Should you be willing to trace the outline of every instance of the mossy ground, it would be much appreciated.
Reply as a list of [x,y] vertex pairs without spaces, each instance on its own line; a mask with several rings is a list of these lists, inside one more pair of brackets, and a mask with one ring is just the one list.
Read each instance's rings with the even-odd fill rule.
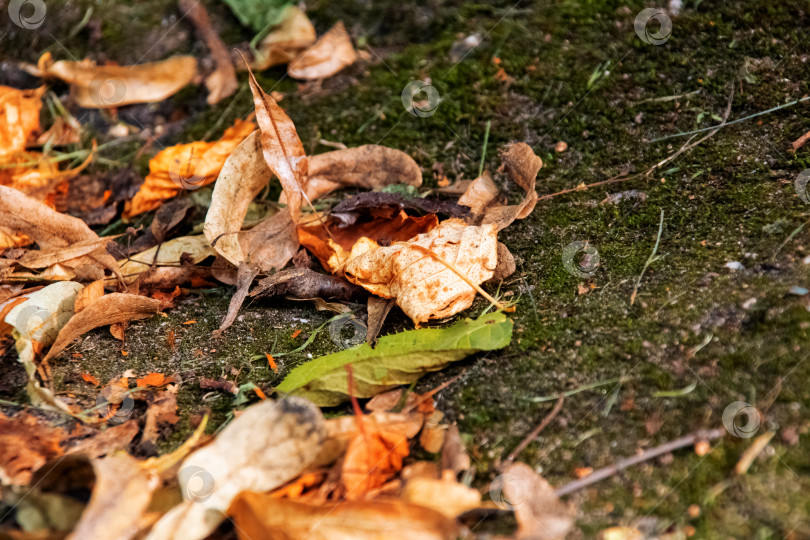
[[[520,456],[557,486],[572,479],[576,468],[601,466],[701,428],[720,426],[724,407],[737,400],[751,402],[767,413],[758,433],[778,432],[769,447],[744,476],[735,477],[733,467],[751,440],[728,436],[703,457],[687,449],[631,469],[571,497],[584,538],[607,526],[655,518],[658,529],[694,527],[698,538],[801,538],[810,536],[809,353],[810,297],[790,294],[791,286],[808,286],[808,207],[795,193],[792,178],[810,165],[810,149],[789,152],[790,143],[810,128],[804,103],[729,127],[646,177],[540,201],[532,216],[511,226],[499,236],[517,258],[519,270],[499,288],[518,297],[513,345],[424,378],[419,387],[426,390],[463,371],[462,379],[439,394],[439,407],[457,422],[473,453],[482,488],[495,476],[492,465],[511,451],[553,405],[529,400],[616,378],[623,380],[567,399],[561,416]],[[317,1],[307,9],[320,33],[340,18],[372,58],[323,83],[322,92],[300,91],[280,67],[259,75],[260,84],[287,94],[282,104],[296,123],[308,152],[324,152],[320,138],[352,145],[378,143],[405,150],[421,164],[431,187],[430,168],[440,162],[450,177],[473,178],[478,170],[487,120],[492,124],[484,165],[493,172],[498,167],[497,149],[510,141],[527,141],[544,160],[537,187],[542,195],[610,178],[624,171],[643,172],[680,148],[686,137],[650,144],[655,137],[715,125],[734,90],[731,120],[787,103],[808,93],[807,14],[802,3],[686,1],[669,40],[657,47],[640,41],[632,26],[642,3],[595,1],[465,3],[435,0],[417,4]],[[78,375],[85,371],[105,380],[124,371],[181,373],[182,422],[161,448],[172,448],[188,434],[189,417],[206,406],[214,410],[214,428],[231,410],[231,398],[199,390],[194,377],[222,377],[270,388],[281,379],[253,356],[295,348],[328,317],[308,304],[278,301],[249,304],[223,340],[211,339],[233,290],[222,288],[184,299],[167,317],[130,325],[124,350],[104,329],[93,332],[70,350],[84,355],[76,362],[66,353],[54,366],[58,388],[88,392]],[[10,26],[0,39],[6,58],[33,61],[46,46],[59,58],[71,54],[128,63],[158,59],[177,52],[204,53],[171,1],[152,0],[131,5],[70,1],[51,8],[43,29],[31,32]],[[205,107],[203,88],[191,88],[160,105],[144,107],[151,115],[187,114],[181,129],[160,141],[165,145],[216,135],[236,117],[246,115],[253,107],[242,76],[243,92],[215,107]],[[601,260],[589,294],[577,294],[581,280],[564,269],[562,250],[576,240],[596,247]],[[434,115],[421,119],[404,112],[399,94],[409,81],[429,78],[442,99]],[[227,43],[250,39],[222,3],[205,2]],[[478,32],[484,43],[456,65],[447,54],[458,37]],[[282,369],[336,348],[323,332],[304,353],[283,357]],[[629,298],[656,239],[662,209],[664,220],[657,260],[646,269],[633,306]],[[602,205],[607,194],[632,189],[644,191],[647,199]],[[92,40],[89,27],[69,36],[90,5],[99,30]],[[133,146],[108,157],[128,164],[139,147]],[[406,328],[404,317],[396,314],[386,330]],[[738,260],[745,269],[731,272],[724,264]],[[172,329],[178,346],[173,351],[165,338]],[[693,503],[702,507],[699,517],[686,512]],[[554,152],[558,140],[569,144],[565,153]],[[479,300],[468,314],[479,313],[487,304]],[[676,398],[658,393],[688,389]],[[511,80],[496,78],[500,67]]]

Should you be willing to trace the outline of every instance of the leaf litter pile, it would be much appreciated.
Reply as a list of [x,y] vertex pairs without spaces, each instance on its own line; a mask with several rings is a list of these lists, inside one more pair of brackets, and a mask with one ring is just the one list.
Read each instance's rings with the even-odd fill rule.
[[[96,146],[75,156],[54,149],[80,141],[81,125],[47,88],[57,80],[68,84],[73,105],[116,113],[118,107],[164,100],[203,76],[196,58],[185,56],[131,67],[54,59],[49,52],[23,69],[43,80],[33,91],[0,86],[0,351],[16,354],[25,369],[29,405],[9,404],[0,416],[0,477],[3,503],[14,510],[14,524],[1,526],[9,538],[199,539],[227,535],[243,539],[456,538],[482,517],[514,511],[518,526],[513,538],[564,538],[574,525],[568,510],[545,480],[512,456],[499,467],[501,484],[486,497],[470,486],[472,467],[460,434],[433,405],[436,389],[421,395],[406,389],[422,376],[475,353],[507,347],[512,337],[511,306],[487,293],[481,285],[498,283],[515,271],[515,260],[497,234],[516,220],[530,216],[538,199],[534,184],[542,163],[528,145],[518,142],[501,149],[499,175],[458,182],[442,196],[420,189],[423,174],[414,159],[397,149],[372,144],[307,156],[290,115],[258,83],[252,72],[287,63],[289,76],[307,81],[327,78],[362,58],[341,22],[319,38],[305,13],[296,6],[256,13],[249,2],[226,0],[240,20],[258,32],[250,51],[232,55],[215,33],[201,4],[180,0],[216,65],[203,79],[212,105],[237,91],[236,71],[246,70],[255,108],[250,117],[236,121],[217,141],[189,141],[157,152],[149,162],[149,173],[138,188],[84,195],[78,176],[97,157]],[[236,395],[233,419],[215,435],[205,435],[208,416],[196,418],[194,434],[168,454],[157,456],[157,440],[177,422],[179,375],[126,372],[107,382],[82,373],[92,392],[85,397],[55,392],[50,365],[64,361],[78,337],[102,326],[124,341],[128,322],[163,316],[179,297],[220,283],[236,288],[216,336],[224,340],[246,299],[277,296],[308,301],[353,323],[366,338],[335,353],[299,364],[275,389],[202,378],[199,386]],[[205,219],[183,237],[175,233],[193,217],[195,189],[213,185]],[[414,329],[384,336],[386,317],[395,305],[414,323]],[[125,224],[142,223],[151,215],[151,226],[130,226],[123,235],[109,236],[91,229],[119,217]],[[491,304],[482,316],[441,324],[471,307],[478,294]],[[64,113],[44,132],[39,117],[44,104]],[[334,407],[350,401],[352,415],[324,417],[320,407]],[[266,201],[267,188],[278,180],[282,191],[279,200]],[[40,411],[58,411],[64,420],[50,423]],[[367,317],[356,316],[350,305],[367,304]],[[512,193],[501,191],[499,183],[517,186]],[[133,173],[128,167],[120,172],[124,183]],[[268,364],[277,371],[275,358],[267,353]],[[438,456],[429,462],[412,454]]]

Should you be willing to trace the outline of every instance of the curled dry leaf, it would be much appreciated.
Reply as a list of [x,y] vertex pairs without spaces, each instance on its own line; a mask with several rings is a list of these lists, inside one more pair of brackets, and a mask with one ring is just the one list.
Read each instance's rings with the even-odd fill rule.
[[478,491],[463,484],[451,477],[438,479],[418,477],[407,481],[402,493],[402,500],[412,503],[435,509],[449,518],[454,518],[481,505],[481,496]]
[[288,63],[298,56],[300,52],[316,41],[316,30],[304,12],[296,6],[290,6],[285,9],[282,21],[265,37],[260,41],[257,47],[257,53],[252,64],[253,69],[261,71],[275,65]]
[[38,72],[40,76],[58,78],[71,85],[71,92],[79,106],[87,108],[113,108],[135,103],[147,103],[161,101],[171,96],[191,82],[197,75],[197,62],[193,56],[177,56],[161,61],[130,66],[106,65],[101,67],[90,61],[53,61],[50,53],[46,53],[38,61]]
[[103,280],[97,280],[88,285],[77,294],[74,304],[74,313],[78,313],[93,303],[104,295],[104,284]]
[[[386,186],[396,184],[405,184],[417,187],[422,185],[422,173],[417,163],[407,154],[399,150],[378,145],[365,145],[358,147],[342,149],[315,155],[309,157],[309,168],[305,191],[310,200],[314,200],[342,187],[357,187],[367,189],[380,189]],[[279,202],[284,202],[283,197]]]
[[566,506],[559,500],[550,484],[524,463],[513,463],[506,468],[500,477],[503,496],[513,506],[518,525],[518,529],[515,535],[516,540],[558,540],[566,537],[573,526],[573,521]]
[[[99,240],[98,236],[80,219],[57,212],[46,205],[12,188],[0,186],[0,231],[9,231],[13,234],[22,233],[37,243],[41,250],[61,249],[68,248],[74,244],[91,243]],[[101,245],[88,254],[63,262],[65,266],[72,268],[85,264],[89,264],[108,269],[119,276],[117,264]]]
[[174,283],[181,284],[189,277],[189,270],[194,270],[193,266],[181,266],[181,260],[197,264],[215,253],[203,235],[176,237],[164,243],[132,256],[121,262],[121,270],[125,283],[129,284],[139,279],[141,275],[148,271],[148,275],[140,279],[140,284],[153,284],[167,286]]
[[91,461],[95,474],[95,481],[92,494],[79,522],[67,539],[78,540],[92,538],[128,539],[133,537],[139,528],[142,514],[146,512],[152,497],[152,492],[161,484],[156,475],[140,465],[138,461],[126,454],[119,454]]
[[307,268],[292,268],[275,273],[261,280],[250,294],[251,297],[260,296],[274,296],[281,295],[297,299],[324,298],[348,301],[354,300],[366,294],[363,289],[351,284],[341,277],[322,274]]
[[36,377],[37,371],[35,355],[53,343],[62,328],[72,316],[77,294],[84,287],[80,284],[69,280],[52,284],[29,294],[27,300],[17,305],[6,314],[4,321],[16,330],[16,347],[20,362],[24,365],[28,378],[26,390],[33,404],[72,414],[69,408],[48,389],[42,387]]
[[357,54],[352,44],[351,39],[342,22],[338,22],[332,29],[319,38],[317,42],[305,50],[288,65],[288,73],[291,77],[299,79],[322,79],[333,75],[348,66],[352,65],[357,59]]
[[21,413],[13,417],[7,417],[0,412],[0,480],[5,485],[26,485],[30,482],[33,473],[49,460],[62,455],[61,441],[68,435],[64,431],[52,429],[48,427],[36,418],[26,413]]
[[502,165],[501,170],[505,171],[509,177],[525,191],[525,195],[522,201],[516,205],[499,205],[494,202],[498,196],[498,191],[488,174],[484,175],[475,180],[468,188],[459,200],[459,204],[464,204],[473,207],[473,216],[477,222],[496,225],[499,232],[517,219],[523,219],[531,214],[538,200],[538,196],[535,190],[537,172],[542,168],[542,160],[532,151],[531,147],[524,143],[509,144],[501,154]]
[[266,400],[247,408],[217,436],[213,443],[194,452],[180,466],[178,481],[184,500],[158,521],[149,534],[148,539],[187,540],[204,538],[214,530],[225,517],[224,513],[238,494],[244,491],[269,491],[297,477],[318,455],[325,432],[323,416],[318,408],[303,399],[289,398],[276,401]]
[[76,314],[63,326],[50,350],[43,360],[46,361],[56,356],[76,338],[97,327],[151,317],[160,309],[161,303],[157,300],[137,295],[121,293],[112,293],[102,297]]
[[372,540],[384,538],[388,540],[454,540],[459,532],[456,522],[429,508],[400,501],[343,501],[337,504],[315,505],[273,497],[267,494],[245,492],[235,499],[228,512],[235,522],[240,540],[247,540],[259,538],[270,540]]
[[269,168],[279,179],[285,194],[290,215],[294,223],[298,222],[300,208],[305,196],[302,187],[308,173],[308,160],[292,120],[278,104],[273,97],[265,93],[259,86],[252,72],[249,69],[249,83],[253,96],[257,122],[261,131],[262,154]]
[[207,45],[216,64],[215,70],[205,78],[205,85],[209,92],[207,103],[212,105],[233,94],[238,87],[234,66],[231,61],[230,54],[217,33],[212,26],[207,12],[203,4],[195,0],[179,0],[178,5],[191,20],[195,26],[200,36]]
[[[478,285],[491,278],[497,265],[497,227],[493,224],[478,226],[466,225],[462,220],[453,218],[442,222],[435,228],[404,243],[382,247],[372,240],[364,238],[355,243],[342,270],[348,280],[361,286],[377,296],[396,299],[401,309],[417,324],[430,320],[449,317],[471,306],[477,291],[468,281]],[[445,262],[451,263],[456,269],[449,268]]]
[[387,207],[412,210],[425,213],[446,214],[450,217],[465,217],[469,212],[469,208],[449,201],[441,201],[433,199],[425,199],[420,197],[406,198],[398,194],[381,192],[367,192],[358,194],[339,203],[331,209],[330,215],[339,219],[343,224],[353,224],[365,213],[383,207]]
[[0,163],[6,163],[6,158],[11,154],[25,150],[26,146],[40,128],[39,116],[42,105],[42,97],[47,89],[43,86],[36,89],[22,90],[0,85]]
[[173,146],[163,150],[150,160],[149,165],[150,173],[132,200],[127,202],[123,217],[128,218],[154,209],[161,205],[164,200],[174,197],[184,190],[194,190],[215,181],[228,157],[231,153],[256,127],[253,123],[237,119],[234,125],[226,130],[218,141],[210,142],[199,141]]

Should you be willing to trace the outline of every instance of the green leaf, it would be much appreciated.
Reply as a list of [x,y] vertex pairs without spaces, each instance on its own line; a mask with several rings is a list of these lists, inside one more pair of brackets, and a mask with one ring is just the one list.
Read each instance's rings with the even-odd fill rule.
[[234,13],[243,25],[250,27],[262,36],[272,27],[281,22],[286,7],[292,4],[292,0],[224,0]]
[[501,311],[483,315],[476,320],[466,319],[444,329],[418,329],[382,337],[374,350],[366,343],[356,347],[314,359],[293,369],[276,389],[280,393],[302,396],[320,406],[335,406],[348,399],[348,391],[346,365],[352,366],[355,397],[363,398],[370,397],[396,386],[410,383],[418,379],[427,372],[440,370],[449,364],[476,352],[500,349],[508,345],[511,340],[513,323]]

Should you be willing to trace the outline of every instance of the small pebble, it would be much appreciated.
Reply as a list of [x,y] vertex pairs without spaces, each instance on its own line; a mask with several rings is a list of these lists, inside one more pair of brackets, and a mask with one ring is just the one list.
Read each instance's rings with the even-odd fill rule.
[[733,271],[741,271],[745,269],[743,265],[740,262],[736,261],[730,261],[732,262],[728,262],[723,266]]
[[563,141],[560,141],[556,143],[555,147],[555,151],[559,153],[565,152],[566,151],[568,147],[567,143]]

